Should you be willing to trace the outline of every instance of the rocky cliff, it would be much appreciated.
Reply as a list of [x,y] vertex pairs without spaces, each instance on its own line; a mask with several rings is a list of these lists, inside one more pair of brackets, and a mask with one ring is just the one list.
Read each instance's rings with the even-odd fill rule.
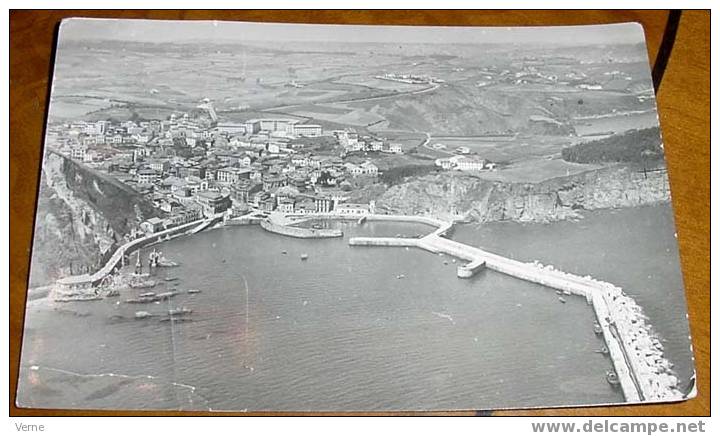
[[547,222],[580,217],[580,211],[585,210],[620,207],[630,207],[668,201],[670,196],[666,171],[645,174],[637,169],[629,166],[616,166],[566,177],[550,179],[539,183],[513,183],[485,180],[473,175],[454,172],[446,172],[420,177],[392,187],[383,194],[377,202],[378,209],[387,212],[405,214],[424,214],[447,219],[462,217],[480,222],[511,220],[523,222]]
[[30,286],[37,286],[49,283],[61,276],[83,272],[88,268],[92,270],[113,251],[124,235],[146,218],[155,215],[154,207],[132,189],[57,154],[47,152],[43,164],[39,189],[30,278]]

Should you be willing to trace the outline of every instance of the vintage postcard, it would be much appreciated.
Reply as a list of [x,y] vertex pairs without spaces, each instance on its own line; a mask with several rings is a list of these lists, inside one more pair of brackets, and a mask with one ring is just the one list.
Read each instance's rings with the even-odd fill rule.
[[667,171],[642,26],[633,23],[598,26],[513,28],[307,25],[225,22],[70,19],[60,25],[40,179],[17,401],[19,407],[78,409],[255,411],[349,411],[470,410],[677,401],[695,396],[695,374]]

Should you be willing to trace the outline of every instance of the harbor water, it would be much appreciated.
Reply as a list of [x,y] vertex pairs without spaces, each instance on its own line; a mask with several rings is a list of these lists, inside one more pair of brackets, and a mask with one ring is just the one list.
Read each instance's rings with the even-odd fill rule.
[[[583,298],[567,297],[563,305],[553,290],[487,270],[468,280],[457,279],[454,259],[415,249],[347,246],[348,237],[425,233],[429,227],[415,224],[374,222],[342,222],[343,238],[314,240],[296,239],[268,233],[257,226],[224,227],[169,241],[155,247],[182,266],[157,270],[157,293],[173,287],[183,292],[170,300],[146,305],[121,303],[148,289],[122,289],[121,296],[100,301],[65,303],[31,302],[26,318],[18,403],[30,407],[214,410],[408,410],[551,406],[623,402],[622,393],[605,382],[605,371],[613,367],[608,357],[597,352],[604,344],[593,332],[593,311]],[[509,223],[461,226],[450,236],[519,259],[540,261],[616,283],[638,299],[666,345],[683,382],[691,369],[683,295],[674,256],[675,239],[657,236],[668,222],[658,222],[657,215],[672,217],[669,206],[588,213],[582,222],[524,225]],[[184,307],[192,310],[187,322],[162,322],[162,316],[134,319],[136,310],[165,316],[169,308]],[[199,294],[186,294],[187,289],[201,289]],[[630,245],[628,236],[644,242]],[[621,228],[626,234],[607,235]]]

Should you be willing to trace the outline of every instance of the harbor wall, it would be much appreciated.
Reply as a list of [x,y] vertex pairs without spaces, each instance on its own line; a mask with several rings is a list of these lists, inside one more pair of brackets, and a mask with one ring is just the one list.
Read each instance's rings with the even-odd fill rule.
[[227,219],[224,224],[228,226],[237,226],[252,225],[259,224],[262,220],[262,218],[251,216],[247,215],[243,216]]
[[260,226],[266,231],[287,236],[298,238],[312,239],[315,238],[329,238],[342,237],[343,234],[341,230],[337,229],[311,229],[284,225],[273,223],[266,219],[260,221]]
[[430,217],[409,215],[394,215],[376,214],[354,215],[329,212],[330,213],[294,214],[287,215],[290,217],[306,219],[311,219],[348,220],[364,222],[365,221],[381,221],[404,222],[425,224],[437,228],[432,233],[441,236],[445,234],[452,228],[454,223],[450,221],[445,221]]
[[349,245],[354,246],[385,246],[408,247],[417,247],[418,239],[404,238],[360,237],[354,237],[349,239]]
[[145,236],[126,243],[117,249],[104,266],[94,273],[67,277],[57,280],[57,284],[65,286],[91,286],[99,282],[112,272],[115,267],[123,261],[123,257],[144,246],[150,244],[160,241],[160,239],[169,236],[175,236],[203,224],[203,219],[191,222]]
[[486,268],[486,262],[483,260],[476,260],[466,265],[462,265],[457,267],[457,273],[458,277],[463,278],[470,278],[474,276],[477,272],[482,270]]
[[551,266],[544,266],[538,262],[526,263],[507,258],[430,233],[421,239],[393,238],[351,238],[350,246],[413,246],[435,253],[444,253],[470,262],[458,268],[458,276],[462,278],[470,277],[477,271],[484,267],[521,279],[585,298],[592,306],[598,323],[601,327],[604,339],[624,396],[627,402],[682,400],[682,394],[677,388],[677,378],[671,374],[669,362],[663,357],[662,345],[645,323],[641,308],[619,288],[611,284],[593,279],[588,276],[583,277],[557,270]]

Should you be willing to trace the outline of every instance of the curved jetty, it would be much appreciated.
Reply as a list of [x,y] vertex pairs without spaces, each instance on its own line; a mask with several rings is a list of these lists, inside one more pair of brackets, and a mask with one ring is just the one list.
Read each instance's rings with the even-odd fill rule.
[[306,228],[290,225],[290,221],[285,220],[283,216],[276,214],[274,214],[269,217],[260,221],[260,226],[266,231],[287,236],[298,238],[304,238],[308,239],[317,238],[328,238],[343,237],[343,232],[338,229],[324,229]]
[[99,270],[92,274],[85,274],[67,277],[57,280],[56,284],[63,288],[76,289],[89,288],[100,283],[105,277],[112,273],[116,266],[125,264],[127,256],[135,250],[144,246],[161,240],[167,236],[172,236],[187,231],[197,225],[206,222],[203,220],[198,220],[135,239],[119,247],[111,257]]
[[[551,266],[544,266],[538,262],[526,263],[511,259],[442,237],[454,224],[427,217],[418,217],[415,222],[434,222],[437,230],[421,238],[356,237],[349,240],[350,246],[416,247],[435,253],[444,253],[469,262],[458,267],[458,278],[470,278],[478,271],[488,268],[515,277],[555,289],[564,295],[576,295],[584,297],[593,307],[597,320],[597,325],[606,343],[606,347],[613,362],[614,370],[626,401],[632,402],[680,400],[685,396],[678,388],[678,380],[671,370],[672,365],[663,355],[663,346],[645,322],[641,307],[618,287],[608,283],[559,271]],[[388,220],[411,220],[405,216],[399,217],[387,216]],[[373,216],[372,219],[380,219],[385,216]]]

